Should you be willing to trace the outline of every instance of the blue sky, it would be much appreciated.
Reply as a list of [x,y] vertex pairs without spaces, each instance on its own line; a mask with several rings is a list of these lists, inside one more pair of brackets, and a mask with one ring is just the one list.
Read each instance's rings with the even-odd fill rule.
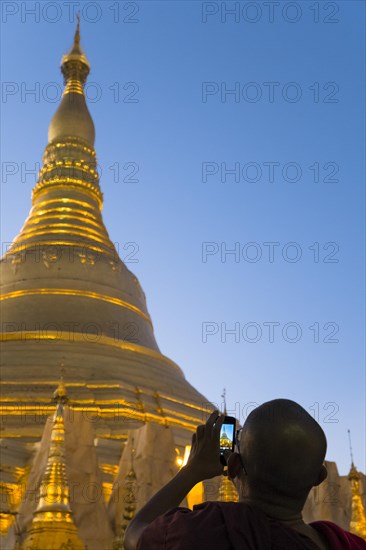
[[[364,2],[243,2],[105,2],[2,2],[2,80],[9,84],[2,88],[2,244],[14,239],[29,211],[35,175],[24,173],[40,162],[47,139],[47,127],[56,107],[62,83],[58,62],[71,45],[74,29],[72,7],[81,9],[82,45],[92,66],[87,93],[96,129],[96,149],[102,173],[101,186],[104,193],[104,221],[124,260],[129,251],[125,243],[137,243],[136,262],[126,264],[138,277],[145,291],[160,350],[182,367],[188,380],[213,402],[220,404],[222,389],[226,388],[228,409],[243,421],[253,406],[277,397],[294,398],[321,422],[328,438],[328,459],[336,461],[342,475],[350,469],[347,429],[351,427],[355,462],[365,472],[365,377],[364,256],[365,213],[364,204]],[[7,174],[11,161],[20,168],[16,175]]]

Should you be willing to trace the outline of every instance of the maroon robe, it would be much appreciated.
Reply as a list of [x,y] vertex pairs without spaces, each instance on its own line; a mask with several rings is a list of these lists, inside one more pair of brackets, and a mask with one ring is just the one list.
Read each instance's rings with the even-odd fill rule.
[[[138,543],[137,550],[318,550],[318,546],[309,538],[275,520],[271,519],[260,510],[243,502],[237,503],[207,502],[193,507],[193,511],[186,508],[174,508],[164,515],[160,516],[145,529]],[[330,550],[366,550],[366,542],[356,536],[345,531],[331,522],[316,522],[310,525],[320,533],[328,541]]]

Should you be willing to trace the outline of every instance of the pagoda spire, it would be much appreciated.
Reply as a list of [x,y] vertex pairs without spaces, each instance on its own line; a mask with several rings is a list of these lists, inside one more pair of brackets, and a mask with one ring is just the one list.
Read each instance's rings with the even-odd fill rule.
[[[100,189],[96,155],[94,148],[95,132],[93,121],[88,109],[84,92],[84,86],[90,70],[90,64],[80,45],[80,18],[78,18],[73,44],[70,50],[61,59],[61,71],[64,77],[65,88],[61,101],[49,125],[48,142],[43,157],[43,164],[32,193],[33,207],[24,225],[7,253],[36,250],[47,269],[52,268],[52,262],[57,260],[61,253],[60,246],[65,246],[83,262],[88,265],[93,265],[96,254],[107,256],[110,262],[118,263],[118,255],[105,227],[101,215],[103,195]],[[50,246],[54,247],[55,259],[50,252]],[[22,258],[18,256],[15,262],[21,263]],[[19,264],[14,263],[15,271]]]
[[75,550],[85,550],[85,546],[78,537],[77,530],[73,520],[70,504],[69,490],[66,473],[65,462],[65,440],[64,405],[68,399],[62,377],[54,395],[56,403],[56,409],[53,419],[48,458],[40,486],[38,504],[33,516],[33,520],[21,550],[33,550],[37,549],[48,550],[53,550],[61,548],[71,548]]
[[61,64],[61,71],[64,77],[65,87],[61,103],[50,123],[48,134],[49,143],[53,142],[62,138],[69,137],[80,138],[89,144],[89,146],[93,146],[95,139],[95,131],[94,124],[86,104],[84,93],[84,88],[90,69],[90,64],[80,45],[80,17],[78,14],[78,20],[72,47],[69,52],[62,57]]
[[77,18],[77,25],[74,37],[74,41],[71,49],[68,54],[64,55],[61,62],[61,70],[64,76],[66,87],[64,94],[75,92],[83,95],[83,86],[90,71],[90,64],[80,45],[80,17],[78,13]]
[[231,479],[228,476],[226,471],[221,477],[221,481],[220,482],[218,500],[222,502],[239,502],[239,497],[237,491]]
[[351,466],[348,478],[351,482],[352,490],[351,517],[349,531],[353,533],[365,540],[366,540],[366,516],[361,497],[360,486],[360,481],[361,477],[353,462],[353,456],[351,442],[350,430],[348,430],[349,441],[351,457]]
[[226,416],[227,415],[226,398],[226,388],[223,388],[223,392],[221,396],[221,397],[223,400],[223,406],[224,410],[223,414]]
[[123,492],[123,501],[125,504],[123,512],[122,523],[118,528],[118,532],[115,538],[113,546],[113,550],[124,550],[123,542],[125,533],[130,522],[134,516],[136,511],[137,490],[138,490],[137,478],[134,466],[134,457],[137,449],[134,446],[134,438],[132,438],[131,457],[131,466],[125,478],[125,482]]

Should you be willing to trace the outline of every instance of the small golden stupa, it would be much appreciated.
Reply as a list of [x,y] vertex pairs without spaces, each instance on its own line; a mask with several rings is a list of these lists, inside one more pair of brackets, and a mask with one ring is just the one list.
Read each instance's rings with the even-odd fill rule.
[[348,478],[351,483],[352,491],[352,499],[351,518],[349,527],[349,531],[355,534],[366,541],[366,517],[364,508],[361,497],[360,482],[361,477],[354,464],[350,435],[350,430],[348,430],[350,444],[351,458],[351,466]]
[[85,546],[78,537],[77,529],[73,521],[73,516],[70,506],[69,491],[65,463],[65,431],[63,406],[67,401],[66,392],[62,380],[54,396],[57,404],[53,420],[48,458],[46,467],[42,479],[39,492],[39,502],[33,515],[33,519],[24,542],[21,546],[21,550],[53,550],[58,549],[85,550]]

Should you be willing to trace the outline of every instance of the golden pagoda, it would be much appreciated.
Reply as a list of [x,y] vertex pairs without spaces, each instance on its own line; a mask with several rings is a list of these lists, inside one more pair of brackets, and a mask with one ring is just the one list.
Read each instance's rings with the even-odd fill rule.
[[[157,344],[144,293],[137,278],[120,259],[102,219],[103,195],[100,188],[94,144],[95,128],[86,103],[84,88],[91,66],[80,45],[80,26],[78,21],[73,47],[60,61],[65,87],[60,104],[49,125],[48,139],[38,180],[33,190],[31,210],[21,230],[0,262],[2,332],[1,337],[1,409],[0,536],[6,541],[0,546],[5,550],[73,549],[110,550],[114,543],[121,545],[125,526],[131,517],[177,470],[176,456],[183,456],[191,441],[192,433],[212,408],[207,399],[187,382],[180,367],[161,353]],[[137,502],[121,502],[117,480],[125,480],[126,488],[138,485]],[[238,497],[229,478],[222,478],[219,498],[233,501]],[[124,454],[133,431],[137,443],[133,469]],[[26,490],[33,489],[41,479],[38,503],[28,503]],[[191,501],[196,503],[205,498],[203,482],[192,491]],[[67,366],[67,379],[58,385],[60,362]],[[50,439],[46,469],[42,470],[42,458],[48,435]],[[49,397],[58,384],[56,413]],[[97,491],[96,496],[85,498],[84,490],[92,487]],[[54,482],[53,503],[49,503],[48,485]],[[75,489],[75,501],[68,497],[69,487]],[[49,416],[52,420],[51,436],[46,426]]]
[[3,331],[1,335],[2,387],[1,449],[3,465],[0,482],[2,494],[0,515],[2,534],[9,529],[23,496],[22,491],[47,419],[54,411],[49,397],[58,380],[59,374],[56,365],[63,361],[67,366],[67,387],[70,406],[94,424],[96,450],[106,495],[110,494],[125,441],[131,429],[137,429],[148,423],[170,427],[173,432],[176,447],[183,453],[197,425],[201,423],[209,406],[206,399],[187,382],[181,369],[161,353],[155,339],[152,321],[148,312],[144,293],[136,277],[121,260],[102,220],[103,195],[100,188],[94,144],[95,134],[94,125],[86,103],[84,87],[91,66],[80,45],[80,26],[78,22],[73,45],[69,53],[63,56],[61,66],[65,87],[61,102],[49,125],[48,139],[38,180],[32,192],[32,208],[20,232],[0,262],[1,278],[1,314]]
[[69,491],[66,474],[64,445],[65,439],[65,431],[63,406],[67,399],[64,386],[62,381],[55,393],[55,398],[57,405],[53,420],[48,459],[40,487],[38,504],[33,516],[33,520],[24,543],[20,546],[21,550],[54,550],[58,549],[73,550],[85,550],[85,546],[80,540],[74,523],[70,506]]
[[352,492],[352,501],[351,518],[349,527],[349,531],[357,535],[366,541],[366,516],[361,497],[360,486],[360,474],[357,470],[352,461],[351,468],[349,473],[348,478],[351,482]]

